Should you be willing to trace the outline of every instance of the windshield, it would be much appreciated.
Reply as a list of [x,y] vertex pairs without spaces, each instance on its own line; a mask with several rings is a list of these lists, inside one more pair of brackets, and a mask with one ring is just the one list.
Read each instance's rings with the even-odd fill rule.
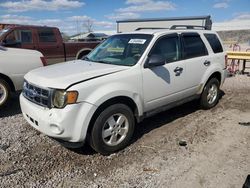
[[4,29],[0,30],[0,37],[9,30],[7,29]]
[[112,36],[105,41],[92,51],[85,59],[91,61],[102,63],[112,64],[119,65],[128,66],[132,66],[136,64],[144,52],[145,50],[152,38],[152,35],[144,34],[123,34],[119,35],[116,35]]

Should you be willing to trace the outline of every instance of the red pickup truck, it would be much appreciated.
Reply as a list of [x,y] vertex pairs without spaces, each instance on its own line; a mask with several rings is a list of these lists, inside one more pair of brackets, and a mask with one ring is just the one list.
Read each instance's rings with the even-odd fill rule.
[[71,60],[75,59],[79,59],[86,55],[94,48],[100,43],[100,41],[80,42],[63,42],[61,34],[58,28],[55,27],[39,26],[11,25],[10,25],[0,30],[0,44],[7,47],[11,47],[29,49],[34,49],[42,53],[46,59],[48,64],[52,64]]

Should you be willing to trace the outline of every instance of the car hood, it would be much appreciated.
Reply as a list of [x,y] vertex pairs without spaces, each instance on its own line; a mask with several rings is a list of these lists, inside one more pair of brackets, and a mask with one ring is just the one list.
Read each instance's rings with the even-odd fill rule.
[[71,61],[48,66],[39,68],[31,71],[25,75],[25,79],[29,82],[38,86],[45,87],[60,89],[65,89],[71,85],[78,82],[86,81],[92,79],[110,74],[121,71],[129,69],[129,67],[123,66],[114,65],[99,63],[92,62],[81,60],[74,60],[76,61]]

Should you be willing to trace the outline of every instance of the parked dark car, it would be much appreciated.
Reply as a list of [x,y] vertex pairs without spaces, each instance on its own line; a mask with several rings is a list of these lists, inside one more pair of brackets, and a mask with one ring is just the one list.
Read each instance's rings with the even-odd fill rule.
[[0,42],[3,46],[7,47],[11,47],[29,49],[34,49],[41,52],[45,57],[49,65],[50,64],[57,63],[71,60],[76,59],[80,59],[86,55],[101,42],[99,41],[72,42],[64,42],[60,32],[58,28],[55,27],[39,26],[11,25],[9,25],[0,31]]

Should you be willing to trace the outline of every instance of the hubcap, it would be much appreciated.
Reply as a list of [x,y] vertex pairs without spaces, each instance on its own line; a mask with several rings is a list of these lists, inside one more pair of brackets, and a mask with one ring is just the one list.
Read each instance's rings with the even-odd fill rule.
[[218,91],[218,89],[216,85],[214,83],[213,86],[212,84],[208,90],[207,99],[207,100],[209,104],[210,104],[214,103],[217,97]]
[[0,84],[0,106],[5,100],[7,95],[7,91],[5,87],[4,86]]
[[119,144],[126,138],[128,131],[129,127],[129,123],[128,120],[125,115],[118,113],[120,114],[115,114],[109,117],[105,123],[105,124],[103,127],[102,134],[102,138],[105,144],[109,145],[110,146],[114,146]]

